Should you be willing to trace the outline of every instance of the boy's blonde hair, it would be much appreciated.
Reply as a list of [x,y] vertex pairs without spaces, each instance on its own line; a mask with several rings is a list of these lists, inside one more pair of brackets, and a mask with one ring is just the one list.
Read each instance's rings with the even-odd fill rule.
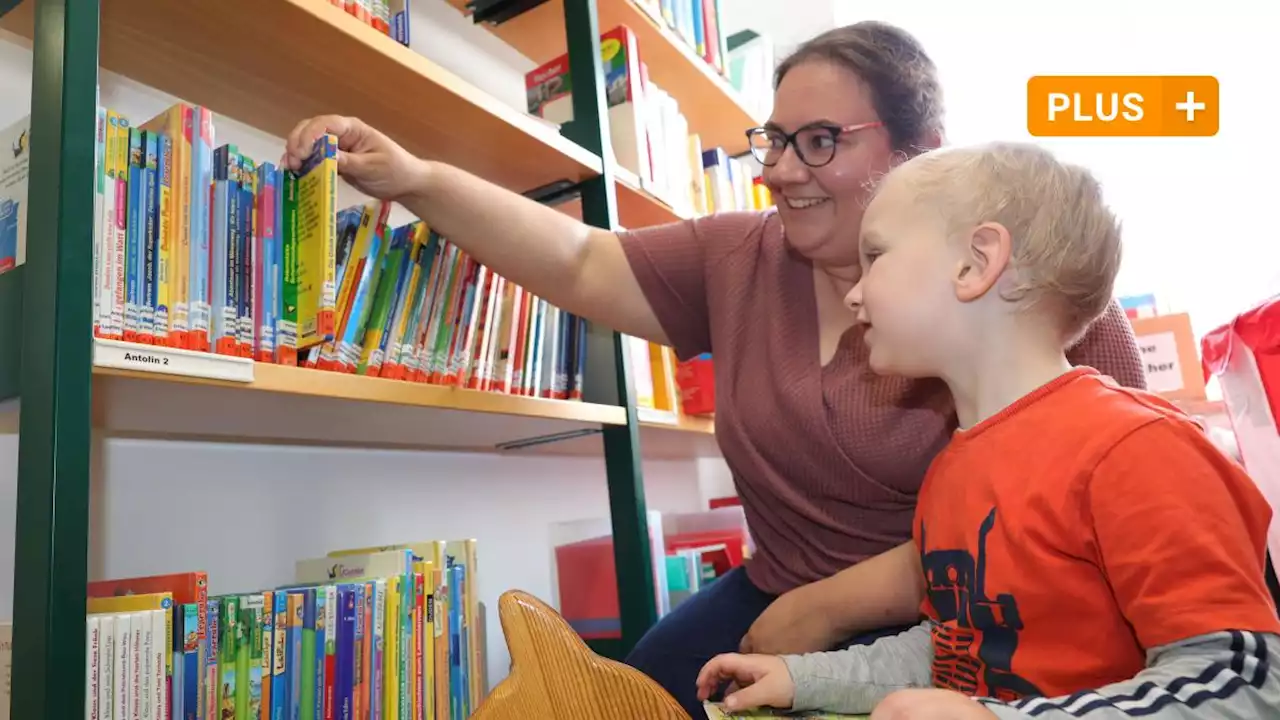
[[1001,290],[1002,298],[1028,306],[1044,306],[1060,320],[1066,346],[1074,343],[1109,304],[1121,259],[1120,223],[1105,202],[1099,181],[1084,167],[1060,161],[1045,148],[1029,143],[995,142],[980,145],[941,149],[921,155],[903,164],[919,203],[941,211],[949,224],[949,232],[965,232],[984,222],[997,222],[1011,234],[1010,283]]

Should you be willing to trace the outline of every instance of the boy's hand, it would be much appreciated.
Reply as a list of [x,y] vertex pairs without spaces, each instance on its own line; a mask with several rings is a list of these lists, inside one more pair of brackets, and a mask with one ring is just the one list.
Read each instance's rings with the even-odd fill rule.
[[739,649],[741,653],[764,653],[776,655],[827,651],[840,640],[828,614],[817,610],[824,590],[823,580],[798,587],[780,596],[757,618],[741,641]]
[[893,692],[877,705],[871,716],[871,720],[998,720],[996,715],[985,707],[969,697],[953,691],[937,689],[911,689]]
[[727,680],[732,683],[724,699],[725,708],[735,711],[764,706],[784,709],[792,707],[794,695],[794,684],[784,661],[779,657],[767,655],[722,654],[715,657],[702,668],[697,679],[699,700],[708,700]]

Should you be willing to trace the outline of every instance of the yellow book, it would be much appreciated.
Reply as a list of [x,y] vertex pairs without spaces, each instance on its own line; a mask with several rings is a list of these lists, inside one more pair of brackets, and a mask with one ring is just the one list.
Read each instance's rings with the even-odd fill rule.
[[445,563],[446,547],[447,543],[443,541],[424,541],[416,542],[337,550],[326,553],[330,557],[339,557],[357,555],[367,555],[382,552],[410,550],[416,556],[426,561],[433,562],[436,567],[443,567]]
[[173,600],[171,592],[164,592],[102,597],[87,597],[86,602],[87,614],[116,614],[155,610],[165,610],[165,649],[164,653],[167,677],[172,677],[173,619]]
[[164,134],[170,141],[170,198],[167,210],[163,194],[166,189],[162,184],[162,244],[165,240],[166,217],[170,250],[168,260],[168,284],[170,343],[173,347],[189,348],[187,333],[189,320],[191,215],[191,139],[193,127],[193,112],[191,106],[180,103],[172,106],[142,125],[142,129]]
[[450,638],[449,593],[445,578],[444,565],[436,565],[432,572],[433,578],[428,584],[434,596],[432,604],[433,616],[429,635],[433,644],[434,663],[430,677],[435,683],[433,703],[438,720],[446,720],[451,717],[451,699]]
[[401,665],[399,655],[401,631],[403,622],[401,611],[402,576],[387,577],[387,587],[384,618],[385,624],[383,645],[384,709],[382,717],[391,720],[399,719],[400,705],[400,687]]
[[665,350],[665,346],[649,342],[649,364],[653,382],[654,398],[654,407],[658,410],[668,412],[678,412],[679,402],[678,388],[675,381],[675,366],[670,357]]
[[333,340],[335,330],[335,303],[337,140],[334,135],[326,134],[316,140],[312,153],[297,173],[298,211],[297,247],[298,279],[298,350]]
[[[415,715],[423,720],[435,720],[436,714],[434,677],[435,673],[435,652],[434,615],[435,611],[434,594],[435,563],[430,561],[415,562],[415,574],[423,576],[424,601],[421,629],[415,628],[415,652],[420,651],[420,656],[415,658],[415,667],[422,668],[418,678],[418,685],[422,688],[421,697],[425,711]],[[415,704],[415,711],[420,709]]]
[[173,157],[173,144],[169,136],[157,132],[158,148],[158,169],[157,181],[159,188],[158,270],[157,274],[156,327],[155,338],[158,345],[174,346],[175,338],[173,332],[173,275],[176,263],[173,235],[174,221],[172,217],[173,199],[172,185],[174,168]]

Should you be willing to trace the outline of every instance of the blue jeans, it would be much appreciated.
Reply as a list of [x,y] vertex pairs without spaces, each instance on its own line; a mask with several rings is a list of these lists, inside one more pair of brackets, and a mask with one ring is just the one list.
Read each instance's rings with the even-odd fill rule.
[[[662,619],[643,636],[624,661],[643,672],[664,687],[693,718],[704,718],[705,714],[697,697],[696,678],[703,665],[717,654],[737,651],[741,640],[756,620],[776,597],[760,590],[749,580],[744,568],[737,567],[699,591]],[[881,637],[898,634],[906,627],[882,629],[846,640],[840,647],[870,643]]]

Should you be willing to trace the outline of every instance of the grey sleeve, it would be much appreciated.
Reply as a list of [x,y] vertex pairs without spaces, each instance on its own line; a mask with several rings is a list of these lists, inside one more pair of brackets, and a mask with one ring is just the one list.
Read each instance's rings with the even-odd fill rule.
[[1141,717],[1145,720],[1202,720],[1246,718],[1261,720],[1280,720],[1280,635],[1240,631],[1224,631],[1195,637],[1175,643],[1150,649],[1147,654],[1147,667],[1130,680],[1065,696],[1050,698],[1034,698],[1008,703],[982,698],[977,699],[1002,720],[1065,720],[1079,718],[1087,720],[1128,720]]
[[895,636],[881,638],[871,645],[855,646],[839,651],[782,656],[795,685],[793,710],[824,710],[828,712],[851,714],[868,714],[885,696],[902,688],[930,688],[933,651],[929,622],[924,622]]

